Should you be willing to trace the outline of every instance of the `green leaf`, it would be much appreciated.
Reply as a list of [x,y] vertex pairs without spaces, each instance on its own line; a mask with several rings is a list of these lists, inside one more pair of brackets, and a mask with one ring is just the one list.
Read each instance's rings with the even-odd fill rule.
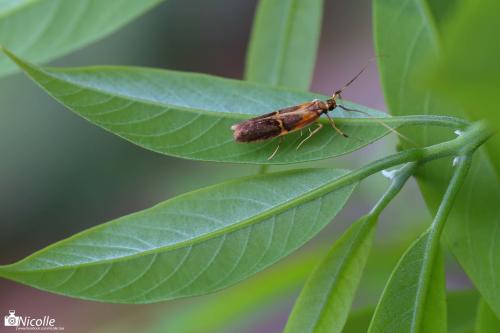
[[304,169],[242,178],[189,193],[172,199],[153,207],[92,228],[50,246],[16,263],[0,267],[1,276],[41,289],[61,294],[85,299],[124,303],[145,303],[203,294],[221,289],[244,279],[267,267],[292,252],[317,234],[340,210],[352,192],[355,185],[338,180],[347,171],[327,169]]
[[368,333],[387,332],[411,333],[426,332],[447,332],[445,293],[446,295],[444,263],[440,245],[440,240],[442,232],[456,198],[470,169],[471,161],[471,155],[457,157],[457,166],[432,223],[428,230],[421,235],[402,257],[393,272],[384,290],[376,309]]
[[367,332],[372,316],[374,312],[374,308],[373,307],[369,308],[363,309],[351,312],[341,333],[354,333]]
[[[106,1],[84,0],[75,1],[59,0],[12,0],[0,3],[0,44],[9,48],[21,56],[35,62],[43,62],[65,54],[84,46],[111,33],[159,3],[162,0],[122,0]],[[5,57],[0,57],[0,76],[14,71],[17,67]]]
[[[301,162],[322,159],[347,153],[362,147],[387,134],[389,130],[373,119],[353,118],[358,113],[340,111],[333,114],[342,130],[349,134],[349,138],[341,137],[328,125],[299,149],[295,149],[301,140],[300,131],[287,135],[274,159],[268,160],[279,140],[273,140],[262,143],[247,144],[235,143],[230,127],[236,122],[280,108],[309,101],[320,96],[309,93],[300,93],[251,83],[196,74],[141,68],[109,67],[96,67],[73,69],[62,69],[42,68],[25,62],[5,50],[7,54],[19,64],[28,75],[45,89],[53,97],[84,118],[142,147],[161,153],[190,159],[242,163],[280,164]],[[352,107],[383,118],[384,114],[347,103]],[[389,125],[397,128],[398,120],[394,119]]]
[[[467,1],[461,2],[454,14],[441,29],[441,46],[443,50],[441,57],[435,66],[429,66],[428,73],[432,88],[442,93],[443,98],[457,101],[463,106],[463,110],[470,119],[487,119],[490,124],[500,130],[500,113],[496,111],[500,106],[500,97],[497,93],[500,89],[500,66],[497,60],[500,56],[500,42],[495,38],[491,38],[491,32],[500,30],[500,21],[496,17],[496,13],[500,11],[500,2],[493,0],[481,0],[479,1]],[[490,159],[494,164],[498,175],[500,176],[500,134],[489,140],[486,144]]]
[[[448,333],[473,333],[474,331],[475,309],[479,295],[473,290],[467,290],[465,291],[452,291],[447,294],[448,316]],[[370,307],[365,309],[355,311],[351,313],[342,332],[345,333],[358,333],[367,331],[375,309]]]
[[257,10],[248,51],[245,78],[250,81],[264,83],[274,86],[280,86],[293,88],[301,90],[308,90],[312,78],[318,45],[323,11],[323,0],[260,0]]
[[416,169],[417,163],[409,163],[395,172],[392,183],[371,211],[352,225],[334,245],[326,257],[312,274],[306,283],[294,307],[285,329],[285,333],[325,332],[341,332],[348,317],[349,312],[372,246],[375,226],[381,213],[401,189]]
[[444,261],[440,250],[434,257],[429,251],[432,240],[430,228],[413,244],[403,256],[393,272],[385,288],[370,324],[369,333],[388,332],[402,333],[407,332],[446,332],[446,315],[445,292]]
[[[374,7],[374,25],[377,54],[384,54],[379,63],[385,95],[391,113],[401,116],[418,113],[447,115],[465,117],[461,108],[441,96],[432,88],[426,87],[421,78],[423,70],[436,64],[442,52],[442,45],[432,16],[426,5],[426,1],[410,0],[403,4],[396,0],[376,0]],[[500,159],[491,147],[486,153],[483,149],[475,153],[475,159],[468,179],[457,200],[445,230],[444,237],[453,253],[475,285],[488,301],[496,313],[500,314],[500,268],[500,207],[498,203],[500,199]],[[430,210],[435,212],[447,185],[450,174],[451,161],[447,158],[424,165],[418,174],[419,185]],[[423,131],[404,132],[421,145],[426,146],[432,143],[449,139],[449,134],[442,130],[438,131],[429,128]],[[498,135],[493,140],[499,140]]]
[[476,326],[476,333],[497,333],[500,328],[500,320],[485,301],[481,298],[479,305]]
[[466,1],[461,3],[456,12],[446,23],[442,29],[442,41],[441,45],[443,52],[436,67],[431,70],[434,81],[433,86],[443,92],[451,99],[459,101],[470,118],[475,119],[487,118],[492,124],[500,128],[500,116],[496,109],[500,104],[500,97],[497,93],[500,89],[500,66],[497,60],[500,56],[500,43],[497,38],[492,38],[491,33],[500,31],[500,21],[496,15],[500,10],[500,3],[495,0],[482,0],[478,1]]
[[289,333],[298,332],[302,333],[311,332],[341,332],[349,314],[350,306],[352,302],[366,262],[369,255],[373,239],[373,231],[378,217],[372,215],[367,215],[354,223],[334,245],[326,257],[308,279],[294,307],[284,332]]

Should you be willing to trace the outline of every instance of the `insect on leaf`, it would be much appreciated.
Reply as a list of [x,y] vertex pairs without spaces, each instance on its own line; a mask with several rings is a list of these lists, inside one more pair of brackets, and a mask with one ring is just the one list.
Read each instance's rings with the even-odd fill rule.
[[[341,137],[324,119],[325,128],[312,138],[297,151],[297,146],[302,139],[300,131],[287,135],[277,155],[273,159],[267,160],[279,142],[275,140],[252,144],[235,143],[230,126],[240,121],[281,108],[309,101],[320,96],[309,93],[297,92],[251,83],[197,74],[142,68],[118,67],[96,67],[69,69],[60,69],[34,66],[5,51],[27,74],[57,100],[76,113],[93,123],[144,148],[164,154],[191,159],[224,162],[264,164],[284,164],[323,159],[348,153],[365,146],[387,134],[389,130],[373,119],[353,112],[336,111],[332,115],[345,133],[350,134],[349,138]],[[359,109],[377,117],[384,117],[382,113],[348,103],[349,107]],[[391,122],[391,126],[397,127],[397,122]]]

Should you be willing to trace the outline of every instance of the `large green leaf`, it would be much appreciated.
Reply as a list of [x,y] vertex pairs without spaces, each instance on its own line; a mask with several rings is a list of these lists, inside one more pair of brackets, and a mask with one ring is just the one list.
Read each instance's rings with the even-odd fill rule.
[[389,332],[401,333],[408,332],[416,333],[421,332],[446,332],[445,282],[443,257],[439,249],[434,256],[430,253],[433,232],[427,231],[415,242],[403,256],[393,272],[385,288],[380,301],[377,306],[368,333]]
[[[500,114],[497,110],[500,106],[500,97],[497,93],[500,89],[500,65],[497,60],[500,56],[500,43],[497,38],[491,38],[491,32],[500,32],[500,20],[495,16],[500,10],[500,2],[493,0],[482,0],[478,1],[462,1],[453,14],[448,14],[449,18],[440,28],[443,52],[436,66],[428,66],[428,74],[432,88],[439,91],[443,97],[460,102],[466,115],[470,118],[475,120],[485,118],[492,125],[500,130]],[[494,164],[498,175],[500,176],[500,135],[496,135],[485,144],[490,158]]]
[[268,84],[274,86],[281,86],[304,90],[308,89],[312,78],[320,34],[323,0],[260,0],[256,14],[248,52],[245,76],[247,80]]
[[430,68],[434,78],[434,87],[445,93],[449,98],[459,101],[470,118],[475,119],[486,118],[500,129],[500,115],[497,111],[500,105],[500,65],[498,61],[500,57],[500,41],[496,38],[492,38],[491,32],[500,32],[500,21],[496,15],[500,10],[500,2],[494,0],[462,1],[453,16],[449,17],[440,31],[443,51],[436,68]]
[[[309,93],[300,93],[251,83],[196,74],[141,68],[107,67],[95,67],[75,69],[64,69],[42,68],[25,62],[5,51],[21,66],[26,73],[56,99],[84,118],[130,141],[150,150],[170,155],[193,159],[242,163],[260,163],[277,164],[301,162],[326,158],[350,152],[366,145],[388,133],[388,129],[372,119],[363,118],[357,113],[335,112],[339,125],[351,137],[347,138],[340,136],[328,125],[298,150],[297,145],[302,140],[300,131],[286,136],[277,155],[273,159],[267,160],[276,147],[278,140],[252,144],[235,143],[230,126],[238,121],[284,107],[308,101],[320,96]],[[352,107],[383,117],[385,114],[347,103]],[[398,127],[398,119],[385,120],[394,127]]]
[[[46,61],[67,53],[105,36],[116,30],[134,18],[140,15],[162,0],[116,0],[112,1],[88,0],[69,1],[65,0],[5,0],[0,2],[0,45],[7,47],[23,57],[35,62]],[[15,70],[16,66],[5,58],[0,58],[0,76]]]
[[45,290],[65,295],[87,299],[123,303],[145,303],[196,295],[212,292],[233,284],[267,267],[301,246],[321,230],[340,210],[355,187],[338,180],[347,171],[327,169],[305,169],[244,178],[199,190],[174,198],[149,209],[97,226],[46,248],[19,262],[6,266],[0,266],[0,275],[7,278]]
[[[402,2],[395,0],[376,0],[374,7],[375,38],[377,53],[387,55],[379,60],[384,91],[390,111],[396,115],[405,115],[419,113],[449,115],[463,117],[464,115],[460,108],[440,96],[431,88],[422,87],[423,83],[419,78],[424,64],[430,66],[436,62],[441,52],[440,39],[425,1],[413,0]],[[500,266],[500,219],[500,181],[490,160],[493,151],[489,149],[489,156],[482,150],[475,153],[475,161],[464,189],[459,196],[444,235],[452,251],[476,286],[496,312],[500,314]],[[451,163],[448,158],[424,165],[418,175],[419,183],[430,210],[435,211],[447,185]],[[406,133],[423,146],[449,137],[429,128],[423,131]],[[496,164],[498,173],[500,164]],[[422,58],[426,61],[423,65]]]
[[341,332],[347,319],[352,302],[366,262],[369,255],[373,237],[373,231],[378,217],[372,215],[368,215],[354,223],[334,245],[326,257],[308,279],[295,305],[285,328],[285,333],[330,332]]

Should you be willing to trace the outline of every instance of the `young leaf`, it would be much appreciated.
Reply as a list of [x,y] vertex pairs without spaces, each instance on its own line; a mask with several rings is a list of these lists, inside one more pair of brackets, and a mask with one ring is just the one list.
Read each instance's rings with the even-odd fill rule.
[[395,332],[399,333],[410,332],[414,333],[421,332],[446,332],[446,312],[444,266],[442,255],[440,251],[434,256],[430,255],[431,232],[428,230],[415,242],[403,256],[395,268],[391,277],[386,286],[380,301],[377,306],[368,333],[389,332]]
[[257,9],[247,56],[247,60],[245,78],[250,81],[264,83],[274,86],[281,86],[304,90],[308,89],[312,78],[320,34],[323,0],[310,0],[306,1],[296,0],[260,0]]
[[[351,152],[376,140],[388,133],[388,129],[372,119],[352,118],[361,115],[351,112],[337,112],[333,114],[342,130],[350,135],[348,139],[338,135],[327,122],[325,128],[312,138],[297,151],[296,146],[302,140],[300,131],[286,136],[274,159],[268,160],[278,144],[278,140],[252,144],[239,144],[234,141],[230,127],[241,120],[288,106],[309,101],[320,96],[309,93],[300,93],[251,83],[196,74],[141,68],[109,67],[97,67],[73,69],[63,69],[43,68],[27,63],[4,50],[28,75],[45,89],[49,94],[75,112],[91,122],[140,146],[161,153],[190,159],[242,163],[281,164],[317,160]],[[347,103],[351,107],[365,111],[382,118],[385,114]],[[398,126],[398,119],[393,122],[387,121],[393,128]]]
[[[440,39],[426,1],[410,0],[404,3],[394,0],[376,0],[374,4],[374,25],[377,54],[387,55],[379,60],[384,91],[391,113],[398,115],[407,115],[416,113],[441,114],[464,117],[462,109],[436,93],[435,89],[423,87],[418,78],[422,71],[422,59],[427,61],[427,66],[433,66],[442,54]],[[500,206],[496,203],[500,202],[500,159],[496,151],[489,146],[488,154],[483,151],[476,152],[474,164],[463,190],[459,195],[456,206],[451,215],[444,234],[444,238],[465,271],[496,313],[500,314],[500,268],[500,252],[498,248],[500,237]],[[447,185],[451,161],[444,159],[424,165],[418,175],[419,184],[430,210],[435,212]],[[412,133],[411,137],[423,146],[448,138],[443,131],[424,130]]]
[[326,257],[312,274],[306,283],[294,307],[285,329],[284,333],[329,332],[341,332],[348,316],[351,304],[369,254],[373,238],[373,231],[377,216],[367,215],[354,223],[334,245]]
[[[9,48],[21,56],[35,62],[46,61],[65,54],[101,38],[111,33],[160,2],[162,0],[144,0],[140,1],[132,0],[99,1],[89,0],[69,1],[63,0],[19,0],[0,3],[0,44]],[[14,71],[17,67],[5,57],[0,57],[0,76]]]
[[349,315],[348,319],[341,333],[354,333],[367,332],[370,322],[374,312],[374,306],[369,308],[362,309],[360,310],[352,311]]
[[407,333],[432,332],[447,332],[446,322],[446,315],[444,263],[440,245],[442,231],[458,194],[470,169],[471,161],[471,156],[467,155],[457,158],[458,163],[435,216],[432,224],[429,228],[408,250],[402,257],[393,272],[384,290],[376,309],[368,333],[389,332]]
[[51,292],[85,299],[124,303],[145,303],[203,294],[221,289],[244,279],[267,267],[301,246],[321,230],[340,210],[353,190],[354,186],[338,179],[347,171],[327,169],[297,170],[243,178],[189,193],[172,199],[153,207],[92,228],[48,247],[16,263],[0,267],[0,276]]
[[477,317],[476,328],[476,333],[497,333],[500,328],[500,320],[485,301],[481,298],[479,305]]
[[341,332],[347,319],[351,305],[369,254],[373,240],[374,228],[380,214],[387,205],[401,189],[415,170],[417,163],[409,163],[397,172],[389,188],[370,212],[352,225],[336,243],[326,257],[309,278],[298,299],[286,326],[285,333],[326,332]]
[[[470,333],[474,331],[475,309],[475,305],[479,297],[477,293],[473,290],[467,290],[463,291],[454,291],[447,293],[448,319],[448,333]],[[374,308],[365,308],[367,309],[357,310],[350,314],[342,333],[358,333],[367,331],[374,312]]]

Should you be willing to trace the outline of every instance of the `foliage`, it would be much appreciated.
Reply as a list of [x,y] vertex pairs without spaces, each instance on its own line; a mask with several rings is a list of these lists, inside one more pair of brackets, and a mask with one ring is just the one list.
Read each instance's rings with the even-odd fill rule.
[[[160,2],[162,0],[145,0],[141,1],[127,0],[104,1],[86,0],[70,1],[60,0],[9,0],[0,2],[0,44],[6,45],[19,55],[33,61],[46,61],[65,54],[99,39],[111,33]],[[0,61],[0,76],[10,73],[16,69],[15,65],[3,57]]]
[[[79,116],[136,145],[161,154],[194,160],[268,165],[310,162],[346,154],[361,148],[398,129],[403,132],[400,151],[352,170],[301,168],[261,174],[235,179],[175,197],[148,209],[105,223],[53,244],[13,264],[0,266],[1,277],[54,293],[89,300],[122,303],[147,303],[205,294],[231,286],[271,266],[313,238],[339,213],[359,182],[376,173],[401,165],[391,173],[392,183],[371,211],[355,221],[333,245],[309,276],[291,312],[285,332],[336,332],[366,330],[370,332],[455,332],[471,328],[474,317],[460,313],[478,299],[477,295],[450,296],[447,304],[443,244],[451,250],[478,290],[481,298],[475,326],[478,332],[491,332],[497,327],[500,314],[500,220],[500,165],[498,136],[493,136],[499,119],[495,109],[500,102],[494,93],[500,84],[498,63],[485,55],[500,53],[500,46],[476,35],[499,28],[494,15],[500,6],[491,0],[468,3],[374,0],[374,36],[384,91],[391,116],[344,100],[340,103],[362,113],[334,110],[332,116],[350,138],[343,138],[330,129],[324,129],[299,150],[295,149],[302,139],[299,131],[287,136],[275,158],[268,158],[278,144],[275,140],[249,145],[235,144],[230,131],[231,125],[244,119],[323,96],[304,91],[309,88],[319,40],[323,1],[260,1],[247,54],[246,81],[158,69],[123,67],[54,68],[34,64],[69,52],[109,33],[159,1],[122,1],[112,2],[47,0],[17,1],[0,3],[0,38],[4,55],[0,59],[0,75],[13,71],[13,63],[50,95]],[[409,247],[394,268],[377,305],[364,311],[350,311],[371,250],[379,216],[411,176],[416,176],[434,221]],[[236,295],[221,299],[232,306],[214,307],[229,322],[239,315],[232,305],[248,307],[273,300],[274,290],[264,288],[265,292],[240,300]],[[298,265],[276,290],[288,290],[307,274]],[[213,304],[193,312],[204,315],[210,329],[217,330],[223,325],[212,316]],[[463,38],[474,44],[474,66],[467,66]],[[181,326],[195,333],[201,327],[179,320]],[[40,31],[30,22],[46,22]],[[127,10],[113,16],[118,4]],[[469,28],[469,21],[475,22],[472,32]]]
[[[470,105],[457,103],[458,97],[451,100],[436,91],[436,87],[429,87],[419,79],[426,67],[429,76],[441,74],[432,72],[438,62],[450,56],[442,43],[457,32],[451,29],[451,25],[460,25],[461,10],[466,10],[467,4],[462,8],[455,8],[458,18],[441,21],[439,26],[433,15],[446,8],[436,8],[431,12],[425,1],[412,0],[402,7],[398,1],[386,0],[376,0],[374,8],[375,41],[379,53],[388,55],[380,64],[386,98],[392,113],[398,115],[412,114],[416,112],[464,117],[476,112],[476,108],[470,110]],[[500,313],[500,291],[495,287],[499,282],[497,278],[500,267],[500,258],[495,251],[498,241],[496,231],[500,215],[500,208],[496,203],[500,201],[499,164],[495,162],[498,157],[498,146],[491,145],[485,150],[481,150],[476,153],[470,175],[457,199],[457,203],[451,212],[450,221],[446,227],[444,236],[448,245],[475,284],[485,295]],[[443,160],[423,166],[417,176],[425,199],[432,212],[436,212],[437,208],[449,181],[449,160]],[[424,130],[410,133],[417,143],[424,146],[449,137],[442,131]],[[471,38],[476,45],[481,39],[485,45],[490,42],[477,36],[463,35],[460,42],[466,44]],[[443,82],[439,85],[441,90],[453,90],[452,86],[448,86]],[[474,57],[489,58],[490,54],[480,52]],[[462,53],[455,53],[455,59],[465,59]],[[478,89],[478,85],[469,83],[470,89]],[[484,73],[479,75],[486,80],[488,75]],[[492,144],[498,140],[498,135],[493,138]],[[398,34],[393,33],[394,29],[398,29]],[[436,16],[442,17],[446,15],[442,13]],[[462,68],[470,68],[464,64]],[[450,28],[446,28],[449,21]]]

